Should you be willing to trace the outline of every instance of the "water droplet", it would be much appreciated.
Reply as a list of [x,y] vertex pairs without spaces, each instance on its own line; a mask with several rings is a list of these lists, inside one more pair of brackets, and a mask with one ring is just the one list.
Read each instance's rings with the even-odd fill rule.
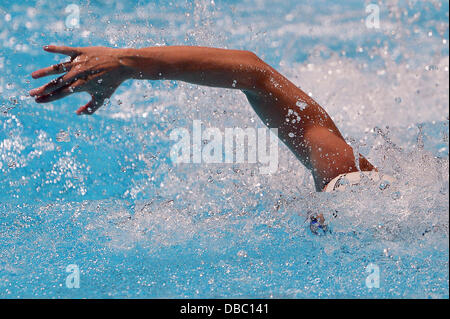
[[401,197],[401,193],[398,191],[393,193],[392,192],[391,198],[395,200],[399,199]]
[[60,130],[58,134],[57,132],[56,139],[56,141],[61,142],[69,142],[70,140],[70,138],[69,133],[63,130]]
[[244,258],[248,257],[247,253],[245,252],[247,251],[241,250],[236,254],[240,257],[244,257]]
[[391,184],[387,181],[382,181],[379,186],[380,191],[381,190],[384,190],[388,188],[390,185]]
[[308,106],[307,103],[304,102],[300,100],[299,99],[296,103],[296,107],[297,105],[300,109],[302,111]]

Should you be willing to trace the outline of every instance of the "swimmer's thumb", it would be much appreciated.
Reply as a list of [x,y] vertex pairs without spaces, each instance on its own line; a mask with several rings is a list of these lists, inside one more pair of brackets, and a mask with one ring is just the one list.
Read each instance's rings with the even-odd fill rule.
[[78,109],[76,112],[77,115],[85,115],[83,114],[91,115],[99,108],[102,106],[103,102],[103,100],[101,99],[99,99],[93,96],[91,100],[86,104]]

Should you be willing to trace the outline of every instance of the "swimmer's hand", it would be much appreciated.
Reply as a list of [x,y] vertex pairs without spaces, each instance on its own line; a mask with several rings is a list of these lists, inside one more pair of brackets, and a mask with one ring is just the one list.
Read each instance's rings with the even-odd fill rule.
[[109,99],[119,85],[124,81],[130,77],[129,68],[123,64],[121,58],[124,50],[102,47],[88,47],[82,48],[76,47],[56,46],[50,45],[43,48],[48,52],[65,54],[71,57],[70,61],[65,62],[47,67],[34,72],[31,74],[34,79],[40,78],[45,76],[64,73],[63,75],[38,88],[32,90],[28,93],[34,97],[37,103],[48,103],[62,98],[77,92],[88,92],[92,98],[87,104],[79,108],[76,112],[78,115],[83,114],[93,114],[96,110],[102,106],[106,99]]

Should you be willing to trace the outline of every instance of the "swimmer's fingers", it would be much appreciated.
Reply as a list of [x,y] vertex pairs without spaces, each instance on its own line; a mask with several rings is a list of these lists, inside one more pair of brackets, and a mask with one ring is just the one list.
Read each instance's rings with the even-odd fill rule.
[[93,95],[91,100],[86,104],[78,109],[76,112],[77,115],[81,115],[85,114],[87,115],[91,115],[99,108],[103,105],[105,98],[100,96],[97,96]]
[[75,47],[59,46],[50,45],[48,46],[44,46],[44,50],[48,52],[65,54],[71,57],[71,60],[69,61],[53,65],[36,71],[31,74],[34,79],[40,78],[46,76],[55,74],[59,74],[70,71],[74,64],[73,63],[79,55],[81,55],[84,51],[80,48]]
[[63,75],[38,88],[33,89],[28,93],[32,96],[40,96],[49,94],[58,89],[67,85],[76,80],[77,73],[75,72],[70,72]]
[[36,71],[31,74],[31,76],[35,79],[51,75],[64,73],[70,71],[72,63],[71,61],[67,62],[53,65]]
[[76,47],[60,46],[50,45],[46,45],[48,46],[44,46],[44,50],[48,52],[64,54],[69,56],[73,59],[74,58],[78,55],[81,54],[81,49]]
[[38,96],[35,100],[38,103],[48,103],[56,100],[61,99],[73,93],[82,91],[83,85],[87,82],[83,79],[79,79],[69,85],[67,85],[56,90],[48,94]]
[[91,95],[92,99],[86,104],[78,109],[76,112],[77,115],[81,115],[85,114],[87,115],[91,115],[94,113],[104,104],[105,100],[110,98],[114,92],[116,88],[116,86],[112,85],[111,86],[107,86],[100,89],[98,87],[94,90],[88,90],[88,91]]

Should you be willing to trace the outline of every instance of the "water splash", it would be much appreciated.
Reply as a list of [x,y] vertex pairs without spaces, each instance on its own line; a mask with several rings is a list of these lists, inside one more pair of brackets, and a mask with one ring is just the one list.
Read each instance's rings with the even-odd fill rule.
[[[65,265],[76,262],[91,280],[82,282],[86,289],[73,293],[80,297],[213,297],[448,297],[448,4],[436,2],[387,3],[378,34],[362,28],[363,2],[351,1],[334,6],[321,1],[298,3],[193,1],[180,4],[164,1],[133,7],[118,1],[102,1],[102,7],[92,2],[82,8],[81,28],[76,32],[64,29],[64,18],[52,13],[64,11],[57,2],[0,6],[9,18],[0,20],[0,44],[4,53],[0,61],[1,78],[0,153],[0,204],[4,213],[1,218],[0,280],[5,296],[70,296],[62,287]],[[280,146],[279,171],[271,176],[259,175],[257,166],[250,164],[173,165],[169,160],[170,132],[174,127],[190,127],[194,119],[221,128],[263,126],[240,93],[170,81],[125,83],[106,106],[93,117],[77,118],[71,113],[88,98],[81,94],[49,105],[36,105],[25,93],[31,86],[27,74],[38,67],[61,61],[61,57],[41,54],[40,46],[51,42],[77,45],[142,46],[174,44],[208,45],[253,50],[324,106],[349,142],[383,171],[396,177],[397,183],[381,190],[365,184],[341,193],[316,193],[310,175],[284,146]],[[323,212],[333,232],[321,238],[311,235],[305,222],[308,212]],[[377,263],[385,277],[379,291],[368,291],[364,284],[367,263]]]

